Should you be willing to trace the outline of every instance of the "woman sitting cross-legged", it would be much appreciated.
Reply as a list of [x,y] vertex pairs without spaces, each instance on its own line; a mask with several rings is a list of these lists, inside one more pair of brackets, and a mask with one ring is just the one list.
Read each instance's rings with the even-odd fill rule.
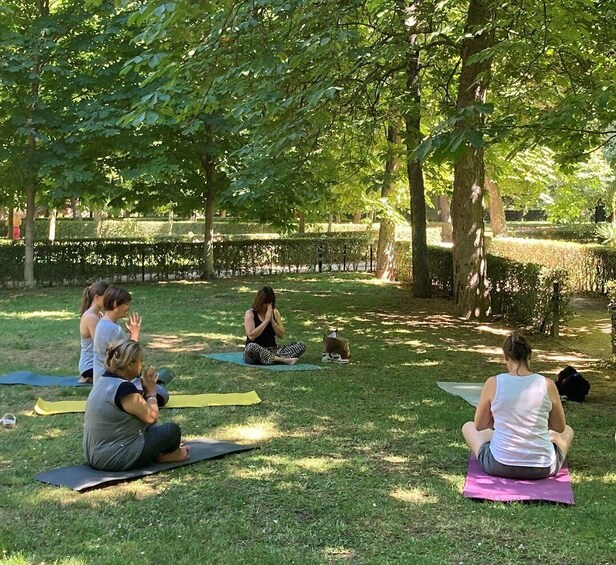
[[574,433],[571,427],[566,424],[565,415],[558,391],[553,381],[530,370],[531,346],[525,338],[514,333],[506,338],[503,347],[507,372],[488,379],[483,387],[475,414],[474,422],[468,422],[461,428],[466,442],[477,458],[483,471],[490,475],[514,479],[542,479],[557,474],[566,458]]
[[298,358],[306,352],[305,343],[297,342],[278,347],[276,341],[276,337],[283,339],[285,335],[285,331],[279,311],[275,309],[276,296],[273,290],[270,286],[265,286],[257,292],[253,302],[252,308],[246,311],[244,319],[244,326],[247,338],[244,353],[245,363],[269,365],[276,363],[282,363],[291,365],[297,363]]
[[[162,463],[188,460],[190,448],[181,444],[181,429],[176,423],[158,424],[159,410],[156,395],[157,376],[153,367],[145,369],[142,375],[143,359],[142,347],[134,340],[125,340],[108,348],[105,364],[106,369],[87,399],[84,424],[83,448],[88,463],[96,469],[111,471],[118,471],[139,468],[154,462]],[[130,381],[140,375],[144,395]]]

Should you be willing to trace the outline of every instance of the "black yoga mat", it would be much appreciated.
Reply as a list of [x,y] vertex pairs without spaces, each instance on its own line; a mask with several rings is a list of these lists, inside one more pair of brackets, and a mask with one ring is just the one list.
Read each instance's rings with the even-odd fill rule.
[[193,464],[204,460],[216,458],[229,454],[244,451],[252,450],[256,446],[251,446],[222,442],[211,439],[203,438],[184,442],[186,446],[191,446],[190,457],[187,461],[161,464],[157,463],[139,469],[114,472],[97,470],[88,465],[82,465],[60,468],[42,472],[34,477],[37,481],[58,486],[64,486],[80,492],[91,489],[104,487],[120,482],[134,480],[139,478],[179,467]]

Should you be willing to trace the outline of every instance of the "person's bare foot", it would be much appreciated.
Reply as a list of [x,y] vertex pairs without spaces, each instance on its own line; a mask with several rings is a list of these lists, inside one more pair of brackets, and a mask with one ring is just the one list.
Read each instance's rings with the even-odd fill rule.
[[157,458],[157,463],[177,462],[186,461],[189,457],[191,448],[182,444],[179,448],[169,453],[161,453]]
[[289,365],[294,365],[298,362],[298,358],[282,358],[282,363]]
[[78,379],[78,384],[93,384],[93,379],[91,378],[83,377],[83,376]]

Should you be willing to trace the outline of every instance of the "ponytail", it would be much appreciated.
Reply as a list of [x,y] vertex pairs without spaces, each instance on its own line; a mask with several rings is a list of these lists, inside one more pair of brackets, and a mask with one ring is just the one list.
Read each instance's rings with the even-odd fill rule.
[[80,311],[80,317],[91,307],[96,296],[103,296],[109,285],[106,281],[99,281],[94,283],[85,289],[83,293]]

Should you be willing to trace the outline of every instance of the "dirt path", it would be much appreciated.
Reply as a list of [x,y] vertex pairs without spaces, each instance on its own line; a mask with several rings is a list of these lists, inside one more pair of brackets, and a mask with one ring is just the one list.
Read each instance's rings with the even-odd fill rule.
[[577,351],[597,360],[609,360],[611,356],[611,326],[610,315],[607,308],[608,302],[607,297],[597,297],[577,296],[572,299],[572,306],[576,314],[562,326],[558,341],[568,348]]

